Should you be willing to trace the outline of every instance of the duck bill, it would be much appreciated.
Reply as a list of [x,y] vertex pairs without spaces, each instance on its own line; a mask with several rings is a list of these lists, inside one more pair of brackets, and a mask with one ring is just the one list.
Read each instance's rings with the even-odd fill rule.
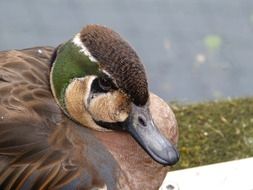
[[163,165],[173,165],[177,163],[179,159],[179,154],[175,146],[163,135],[161,133],[157,127],[154,123],[149,110],[148,105],[142,106],[137,106],[133,104],[132,103],[131,111],[129,116],[125,124],[126,124],[126,129],[132,136],[140,145],[154,160]]

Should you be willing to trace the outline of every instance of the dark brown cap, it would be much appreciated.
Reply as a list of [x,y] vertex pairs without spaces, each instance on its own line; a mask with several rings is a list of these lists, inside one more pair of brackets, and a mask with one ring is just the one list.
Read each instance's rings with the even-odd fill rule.
[[108,28],[100,25],[89,25],[82,29],[80,34],[80,38],[93,57],[99,62],[100,68],[110,74],[116,82],[118,87],[124,91],[132,100],[136,105],[144,105],[148,100],[148,87],[147,80],[145,72],[144,67],[135,51],[133,49],[126,41],[121,38],[119,34]]

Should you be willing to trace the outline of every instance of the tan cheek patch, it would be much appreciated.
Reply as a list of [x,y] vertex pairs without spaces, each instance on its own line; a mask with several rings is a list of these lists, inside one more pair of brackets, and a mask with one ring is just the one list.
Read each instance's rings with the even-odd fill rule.
[[89,104],[88,109],[91,114],[93,118],[99,121],[112,122],[117,122],[124,121],[128,116],[128,114],[130,110],[130,105],[129,98],[119,91],[115,91],[113,92],[99,95],[92,99]]
[[90,88],[91,82],[95,79],[94,75],[89,77],[74,79],[69,85],[66,90],[65,98],[65,102],[67,111],[71,118],[80,123],[84,126],[90,128],[100,131],[107,131],[107,129],[101,127],[95,124],[89,112],[85,109],[85,105],[84,100],[87,99]]

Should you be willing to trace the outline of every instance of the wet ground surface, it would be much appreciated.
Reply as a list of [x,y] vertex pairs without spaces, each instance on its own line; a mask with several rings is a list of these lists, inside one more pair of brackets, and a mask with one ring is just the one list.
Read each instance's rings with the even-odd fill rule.
[[91,23],[96,23],[108,26],[119,32],[123,36],[133,45],[146,66],[149,81],[150,89],[167,100],[188,101],[198,101],[228,97],[253,96],[252,84],[253,78],[253,0],[247,0],[167,0],[130,0],[126,1],[110,0],[105,1],[99,0],[45,0],[40,2],[31,0],[21,1],[9,1],[5,0],[0,2],[0,50],[11,49],[18,49],[43,45],[55,46],[69,39],[85,25]]

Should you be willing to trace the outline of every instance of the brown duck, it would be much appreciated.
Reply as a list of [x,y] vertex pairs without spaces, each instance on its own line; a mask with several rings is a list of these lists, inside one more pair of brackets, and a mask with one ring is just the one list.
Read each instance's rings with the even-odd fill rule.
[[122,39],[117,33],[105,27],[97,25],[88,25],[70,40],[55,49],[50,47],[40,47],[28,49],[6,51],[0,52],[0,184],[0,189],[13,189],[17,190],[60,189],[65,190],[82,189],[105,190],[126,189],[147,190],[158,189],[168,169],[164,166],[174,165],[180,157],[174,145],[177,141],[177,124],[173,113],[166,103],[157,96],[148,92],[148,85],[144,67],[136,53],[127,42]]

